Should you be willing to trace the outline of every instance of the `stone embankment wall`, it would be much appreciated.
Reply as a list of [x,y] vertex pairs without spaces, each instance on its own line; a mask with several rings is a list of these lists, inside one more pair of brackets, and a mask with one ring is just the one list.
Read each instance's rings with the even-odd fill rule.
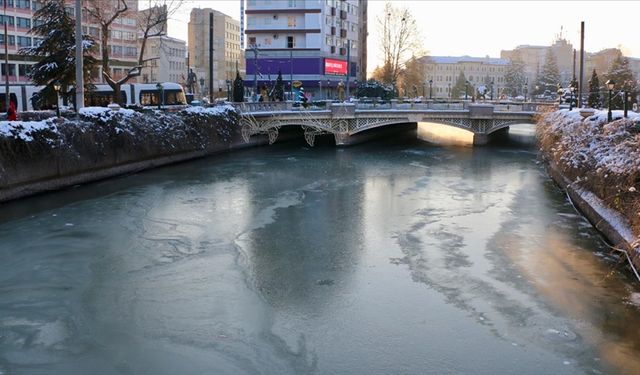
[[541,117],[537,126],[537,132],[541,155],[550,176],[561,188],[565,190],[575,205],[585,216],[608,240],[614,248],[626,251],[636,269],[640,269],[640,249],[638,238],[640,231],[640,185],[640,163],[638,159],[640,150],[640,115],[625,119],[618,115],[618,120],[608,123],[606,113],[595,111],[580,114],[579,110],[570,111],[564,110],[551,113]]
[[143,114],[128,110],[113,111],[106,109],[86,108],[77,119],[59,119],[51,118],[38,121],[0,122],[0,202],[122,174],[226,151],[266,143],[265,137],[253,137],[251,143],[244,143],[238,123],[238,114],[230,107],[213,108],[192,108],[173,114],[154,112]]

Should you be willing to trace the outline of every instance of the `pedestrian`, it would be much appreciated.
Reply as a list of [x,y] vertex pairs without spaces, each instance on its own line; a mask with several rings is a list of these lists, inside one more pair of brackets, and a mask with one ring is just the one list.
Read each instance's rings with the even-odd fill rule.
[[9,110],[8,108],[7,115],[7,119],[10,121],[16,121],[17,119],[16,107],[13,101],[10,101]]

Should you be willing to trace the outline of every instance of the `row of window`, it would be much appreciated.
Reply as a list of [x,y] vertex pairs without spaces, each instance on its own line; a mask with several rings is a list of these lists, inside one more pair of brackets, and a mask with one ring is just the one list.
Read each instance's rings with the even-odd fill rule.
[[[295,37],[293,36],[287,36],[287,43],[286,48],[295,48]],[[273,38],[269,37],[265,37],[263,41],[263,45],[271,45],[273,42]],[[249,37],[248,40],[248,45],[255,45],[256,43],[256,37]]]
[[119,56],[136,57],[137,55],[137,47],[129,46],[110,45],[111,54],[115,56]]
[[[33,65],[27,64],[13,64],[9,64],[9,75],[11,76],[15,76],[16,74],[16,65],[17,65],[18,69],[18,74],[20,77],[24,77],[28,76],[31,71]],[[6,76],[6,67],[5,63],[1,63],[1,72],[2,76]]]
[[29,18],[20,17],[16,17],[4,15],[0,15],[0,24],[4,25],[5,23],[9,26],[13,26],[17,25],[17,27],[29,29],[31,28],[31,19]]
[[351,14],[356,15],[358,11],[358,6],[352,4],[346,1],[330,0],[326,0],[327,10],[328,11],[330,11],[330,8],[335,8],[339,10],[345,11],[349,14]]
[[[330,46],[334,46],[334,45],[339,48],[345,47],[345,48],[349,45],[349,40],[346,40],[332,36],[327,36],[326,39],[326,45]],[[358,47],[358,45],[356,41],[351,40],[350,43],[350,47],[353,54]]]
[[[40,38],[33,38],[24,36],[20,36],[8,35],[8,45],[12,46],[16,45],[19,47],[31,47],[33,41],[33,46],[37,46],[44,39]],[[5,38],[4,34],[0,33],[0,45],[5,45]]]
[[[303,1],[305,0],[274,0],[275,5],[274,3],[273,5],[278,6],[283,6],[279,4],[278,3],[278,2],[282,4],[286,1],[287,6],[290,8],[295,8],[298,2],[299,1],[305,2]],[[257,4],[257,0],[248,0],[247,4],[249,7],[258,5]],[[261,2],[265,5],[270,6],[268,5],[272,5],[272,1],[270,0],[262,0]]]
[[456,71],[462,70],[465,71],[489,72],[496,72],[501,73],[507,68],[501,67],[479,66],[472,67],[447,64],[439,65],[435,65],[435,70]]
[[330,16],[326,16],[326,25],[329,26],[334,26],[338,29],[343,29],[350,30],[354,33],[357,29],[358,25],[356,22],[352,22],[344,20],[337,19],[334,17]]
[[[458,77],[450,76],[435,76],[433,78],[434,82],[447,82],[452,83],[456,81]],[[487,80],[486,76],[477,76],[469,75],[466,79],[471,83],[475,82],[476,83],[483,83]],[[492,81],[495,83],[501,83],[505,82],[502,76],[496,77],[490,77],[488,81]]]
[[36,1],[30,2],[32,1],[28,0],[2,0],[0,3],[1,6],[4,6],[5,1],[6,1],[6,6],[8,7],[22,9],[30,9],[30,8],[35,11],[36,10],[40,9],[43,5]]
[[169,65],[170,70],[185,70],[186,68],[186,64],[183,62],[169,61]]

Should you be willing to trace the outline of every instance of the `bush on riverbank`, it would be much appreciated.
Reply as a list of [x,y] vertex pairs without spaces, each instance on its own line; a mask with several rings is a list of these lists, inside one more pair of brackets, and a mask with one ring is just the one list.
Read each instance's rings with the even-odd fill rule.
[[623,214],[629,221],[636,236],[640,235],[640,114],[630,113],[630,118],[622,119],[622,111],[614,111],[614,122],[607,123],[607,111],[598,111],[593,115],[583,119],[578,110],[571,111],[561,110],[543,116],[538,123],[537,130],[538,140],[543,157],[551,161],[559,168],[563,175],[575,184],[594,193],[611,208]]
[[[50,118],[38,121],[0,121],[0,187],[23,182],[26,168],[52,169],[51,174],[63,175],[76,169],[84,170],[104,167],[193,151],[218,149],[229,145],[233,138],[240,138],[239,115],[231,106],[208,107],[190,107],[176,113],[167,113],[156,111],[141,113],[126,109],[114,111],[107,108],[91,107],[82,109],[79,118]],[[48,178],[40,172],[39,178]]]

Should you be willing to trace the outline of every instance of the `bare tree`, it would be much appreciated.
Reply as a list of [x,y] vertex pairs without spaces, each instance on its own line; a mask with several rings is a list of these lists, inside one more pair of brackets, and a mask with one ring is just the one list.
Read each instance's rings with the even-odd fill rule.
[[[137,13],[130,9],[128,4],[129,0],[84,0],[83,8],[90,18],[90,22],[98,24],[100,28],[100,43],[102,74],[104,79],[114,91],[114,101],[122,106],[121,86],[131,79],[140,75],[141,69],[145,62],[144,53],[148,38],[166,34],[166,23],[170,15],[174,13],[180,6],[180,0],[147,0],[148,9]],[[111,74],[110,67],[110,48],[108,43],[111,29],[114,22],[118,19],[127,17],[136,20],[139,32],[136,36],[140,41],[140,47],[137,64],[129,69],[124,76],[118,79]]]
[[377,17],[378,26],[382,33],[380,37],[380,45],[382,46],[383,58],[383,63],[381,69],[382,81],[386,83],[396,83],[406,63],[414,54],[419,56],[425,53],[422,50],[422,39],[420,30],[415,19],[407,8],[398,8],[393,6],[390,2],[386,2],[383,15]]

